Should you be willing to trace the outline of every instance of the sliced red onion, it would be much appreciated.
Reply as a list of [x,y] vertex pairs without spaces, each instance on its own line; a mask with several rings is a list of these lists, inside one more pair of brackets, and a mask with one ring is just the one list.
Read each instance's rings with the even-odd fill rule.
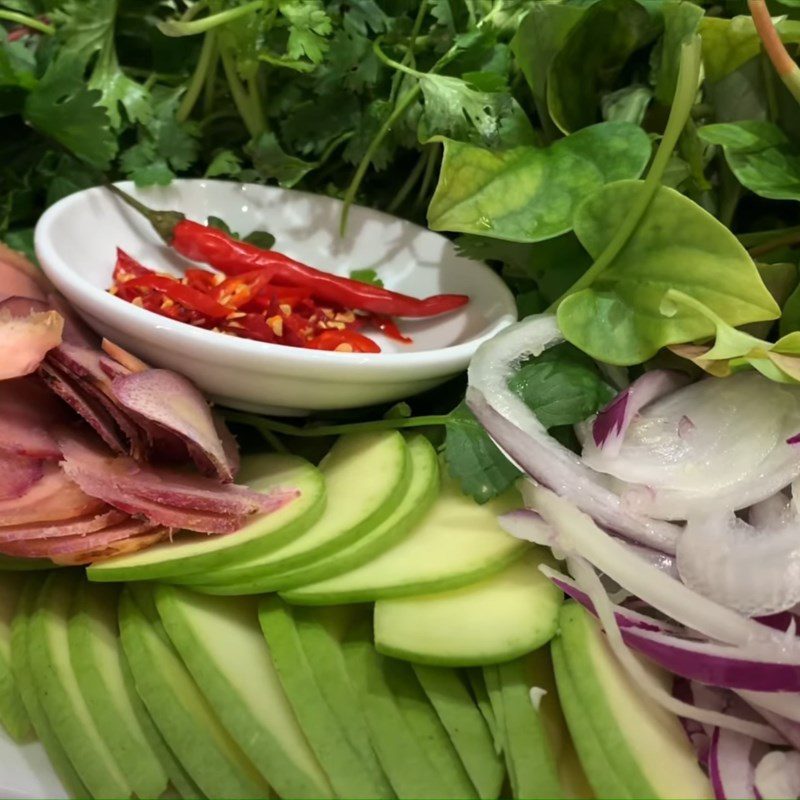
[[0,350],[3,354],[0,364],[0,381],[21,377],[35,372],[48,352],[60,344],[62,338],[63,318],[55,311],[38,311],[22,316],[15,315],[18,310],[17,298],[11,298],[0,303]]
[[0,527],[0,547],[9,542],[38,539],[47,539],[70,536],[80,536],[120,524],[128,519],[128,515],[113,509],[107,509],[98,514],[91,514],[87,516],[44,524],[29,524]]
[[64,406],[34,375],[23,378],[0,382],[0,451],[40,459],[57,459],[61,455],[58,446],[50,431],[51,426],[65,421]]
[[111,543],[152,531],[157,527],[150,522],[126,517],[120,522],[81,534],[44,538],[30,538],[11,543],[0,543],[0,553],[13,557],[32,558],[54,558],[60,556],[69,556],[106,547]]
[[[103,351],[111,357],[114,362],[122,367],[128,372],[143,372],[151,369],[151,367],[123,348],[107,339],[103,338],[101,345]],[[113,369],[110,365],[108,369]]]
[[780,526],[790,522],[794,514],[791,498],[783,492],[780,492],[750,507],[747,512],[747,520],[752,527],[759,528],[768,528]]
[[667,552],[673,552],[680,530],[676,525],[651,519],[626,507],[608,480],[585,465],[580,457],[551,437],[528,407],[507,385],[520,362],[564,341],[553,315],[537,315],[511,326],[481,346],[477,351],[470,365],[467,401],[471,409],[492,438],[526,474],[569,499],[604,525],[633,540],[641,542]]
[[52,290],[47,296],[47,304],[61,315],[64,321],[63,339],[65,343],[81,347],[95,349],[99,344],[101,338],[89,328],[60,294]]
[[767,800],[779,800],[783,798],[790,798],[794,800],[800,796],[800,753],[791,751],[787,752],[778,750],[765,754],[758,763],[755,769],[754,782],[758,797]]
[[755,710],[780,733],[795,750],[800,750],[800,723],[794,722],[772,712],[758,706],[754,706]]
[[716,728],[712,736],[709,754],[709,773],[716,800],[756,800],[755,783],[755,769],[752,762],[752,754],[755,743],[752,738],[732,730]]
[[653,370],[645,373],[620,393],[603,409],[595,417],[592,427],[593,440],[596,446],[602,449],[609,455],[613,456],[619,453],[627,429],[640,410],[658,398],[668,394],[689,383],[690,379],[685,373],[669,370]]
[[681,578],[686,585],[705,596],[747,616],[769,615],[791,608],[800,601],[800,517],[794,515],[764,527],[754,527],[730,512],[710,510],[703,515],[689,519],[685,531],[678,544],[676,561]]
[[32,489],[34,485],[42,479],[44,474],[43,461],[13,454],[0,452],[0,501],[11,500],[22,497]]
[[112,384],[114,396],[124,408],[160,426],[183,440],[193,460],[202,473],[216,476],[223,482],[231,482],[234,476],[207,402],[197,388],[185,378],[167,370],[152,369],[115,379]]
[[602,584],[589,562],[577,556],[568,556],[567,561],[569,570],[582,590],[587,594],[595,609],[611,649],[636,686],[649,698],[673,714],[717,726],[731,729],[768,743],[783,743],[783,739],[769,726],[734,715],[701,708],[683,703],[666,690],[662,681],[653,671],[646,668],[642,661],[636,658],[625,643],[622,632],[617,624],[613,608]]
[[[591,440],[584,443],[583,458],[588,466],[620,482],[620,492],[629,505],[640,513],[663,519],[685,519],[711,508],[743,509],[776,494],[800,474],[800,460],[795,449],[786,445],[786,438],[800,427],[800,388],[773,382],[755,372],[743,372],[725,379],[706,378],[650,403],[631,422],[617,452],[599,448]],[[690,418],[694,427],[689,435],[680,429],[684,417]]]
[[19,498],[0,501],[0,527],[64,521],[99,513],[106,508],[105,503],[85,493],[65,475],[57,463],[47,462],[44,466],[44,475],[26,494]]
[[28,297],[44,301],[46,296],[44,288],[46,281],[43,275],[20,254],[16,253],[0,243],[0,301],[13,296]]
[[125,453],[128,449],[123,436],[114,419],[103,404],[83,386],[66,373],[55,363],[46,361],[39,367],[39,375],[55,394],[62,398],[78,415],[86,421],[112,450],[119,453]]
[[[710,727],[696,720],[679,717],[687,736],[692,744],[700,764],[707,768],[710,745]],[[680,701],[689,705],[698,705],[695,698],[691,682],[682,678],[676,678],[673,684],[673,696]]]
[[[717,641],[740,645],[763,642],[767,653],[780,646],[780,634],[699,594],[663,572],[649,565],[600,528],[592,519],[567,500],[542,487],[528,485],[523,488],[523,496],[527,506],[536,508],[549,526],[550,537],[547,543],[561,553],[581,556],[628,591],[681,624]],[[541,537],[541,525],[532,528],[533,537]]]
[[[728,689],[770,692],[800,692],[800,655],[775,662],[766,661],[756,653],[750,654],[747,647],[733,647],[690,638],[674,626],[616,605],[613,610],[625,644],[673,674],[705,684]],[[541,571],[566,593],[596,615],[596,609],[586,593],[567,577],[543,565]]]

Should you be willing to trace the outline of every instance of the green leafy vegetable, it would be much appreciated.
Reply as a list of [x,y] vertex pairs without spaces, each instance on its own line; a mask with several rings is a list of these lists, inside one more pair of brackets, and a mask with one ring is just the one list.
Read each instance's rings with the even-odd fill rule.
[[697,32],[704,17],[703,9],[689,2],[672,0],[663,5],[664,35],[660,43],[660,56],[654,93],[658,101],[664,105],[670,105],[675,93],[679,69],[681,44]]
[[699,130],[700,137],[705,141],[722,147],[728,164],[739,182],[748,189],[763,197],[779,200],[800,200],[800,150],[774,123],[758,120],[749,120],[736,123],[723,123],[708,125]]
[[589,194],[608,182],[639,176],[649,160],[651,149],[650,139],[639,127],[629,123],[608,123],[595,125],[559,140],[547,148],[524,147],[497,152],[450,140],[444,140],[445,153],[438,186],[428,211],[429,224],[433,229],[474,233],[513,241],[532,242],[554,237],[571,230],[575,208]]
[[377,273],[374,269],[368,268],[366,269],[359,269],[351,271],[350,276],[353,279],[363,283],[379,287],[383,287],[384,285],[383,281],[379,278]]
[[[709,336],[714,332],[707,318],[682,308],[668,318],[660,310],[664,294],[673,288],[702,302],[733,326],[777,317],[780,310],[760,278],[751,258],[729,230],[696,204],[673,189],[659,188],[637,227],[608,268],[596,278],[591,287],[566,297],[558,308],[559,325],[568,340],[592,356],[612,364],[629,365],[640,363],[654,355],[661,347]],[[578,208],[574,233],[594,258],[602,253],[645,188],[641,181],[623,181],[603,187]]]
[[553,119],[562,131],[569,132],[598,122],[601,95],[609,90],[633,54],[654,40],[659,32],[658,22],[635,0],[600,0],[589,8],[567,34],[563,45],[552,60],[547,77],[547,94],[548,106]]
[[271,249],[275,243],[275,237],[271,234],[265,231],[254,231],[244,237],[233,231],[224,220],[216,216],[209,216],[207,220],[207,225],[223,231],[231,237],[264,249]]

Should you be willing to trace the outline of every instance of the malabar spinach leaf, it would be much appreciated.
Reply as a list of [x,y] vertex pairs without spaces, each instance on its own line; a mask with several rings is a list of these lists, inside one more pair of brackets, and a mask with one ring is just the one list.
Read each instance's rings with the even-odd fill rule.
[[[674,289],[700,301],[733,326],[774,318],[779,314],[778,306],[762,282],[754,264],[733,233],[694,202],[671,189],[659,187],[637,227],[610,265],[596,277],[591,286],[566,297],[558,307],[558,322],[567,340],[595,358],[612,364],[627,365],[642,363],[665,346],[710,336],[714,331],[707,318],[683,306],[670,318],[661,313],[661,303],[666,292]],[[645,188],[642,181],[621,181],[601,188],[578,208],[575,220],[575,235],[594,258],[602,253]]]
[[632,55],[655,39],[660,31],[658,20],[634,0],[600,0],[589,8],[567,35],[564,44],[552,61],[547,78],[547,97],[549,110],[554,121],[563,132],[571,132],[599,121],[600,96],[615,88],[615,82]]
[[444,140],[445,153],[438,186],[428,210],[429,225],[434,229],[472,233],[520,242],[532,242],[551,238],[571,230],[577,205],[596,189],[610,182],[640,176],[650,157],[651,143],[646,133],[636,125],[624,122],[607,122],[589,127],[557,141],[547,148],[523,147],[496,152],[460,142]]
[[743,122],[711,124],[699,129],[698,133],[704,141],[721,146],[728,164],[735,176],[744,187],[765,198],[780,200],[800,200],[800,148],[791,142],[778,126],[766,121],[748,120]]

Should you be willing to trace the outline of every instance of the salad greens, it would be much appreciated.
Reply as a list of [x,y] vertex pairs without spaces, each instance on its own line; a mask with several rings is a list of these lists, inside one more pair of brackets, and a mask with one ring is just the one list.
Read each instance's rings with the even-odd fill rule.
[[[684,357],[680,364],[721,374],[754,367],[776,381],[798,381],[800,313],[796,247],[800,244],[800,106],[769,60],[743,0],[708,3],[685,0],[278,0],[0,0],[0,238],[30,253],[32,226],[45,206],[106,176],[147,186],[185,175],[282,184],[388,210],[452,235],[460,253],[495,265],[515,293],[521,315],[554,312],[570,345],[522,365],[513,387],[558,436],[603,406],[612,395],[608,375],[633,377],[647,361]],[[441,441],[451,472],[481,502],[508,487],[517,474],[463,405],[463,381],[409,401],[412,413],[373,409],[311,421],[305,428],[237,413],[236,420],[257,426],[276,446],[359,427],[445,427]],[[800,7],[770,2],[778,34],[788,47],[800,44]],[[624,370],[600,370],[581,353]]]

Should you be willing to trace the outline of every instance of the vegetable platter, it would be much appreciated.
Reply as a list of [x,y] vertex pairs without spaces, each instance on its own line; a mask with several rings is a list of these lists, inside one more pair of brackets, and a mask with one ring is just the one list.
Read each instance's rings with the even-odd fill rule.
[[[6,794],[88,797],[800,798],[800,487],[800,66],[800,8],[794,0],[421,0],[195,0],[7,0],[0,4],[0,342],[0,724],[4,727],[0,785]],[[176,178],[276,184],[335,199],[343,237],[355,221],[354,205],[389,213],[444,234],[464,257],[486,262],[514,295],[519,319],[480,345],[466,373],[395,403],[354,403],[295,421],[212,405],[188,378],[96,334],[35,266],[34,226],[49,206],[81,189],[119,193],[119,181],[164,188]],[[380,284],[380,264],[332,276],[322,257],[293,261],[265,222],[232,225],[214,208],[190,218],[150,214],[156,229],[141,228],[179,274],[110,258],[106,285],[122,309],[131,304],[212,337],[245,338],[299,359],[320,348],[340,364],[394,359],[414,317],[478,308],[485,298],[458,286],[401,297]],[[377,353],[376,332],[394,339],[392,352]]]

